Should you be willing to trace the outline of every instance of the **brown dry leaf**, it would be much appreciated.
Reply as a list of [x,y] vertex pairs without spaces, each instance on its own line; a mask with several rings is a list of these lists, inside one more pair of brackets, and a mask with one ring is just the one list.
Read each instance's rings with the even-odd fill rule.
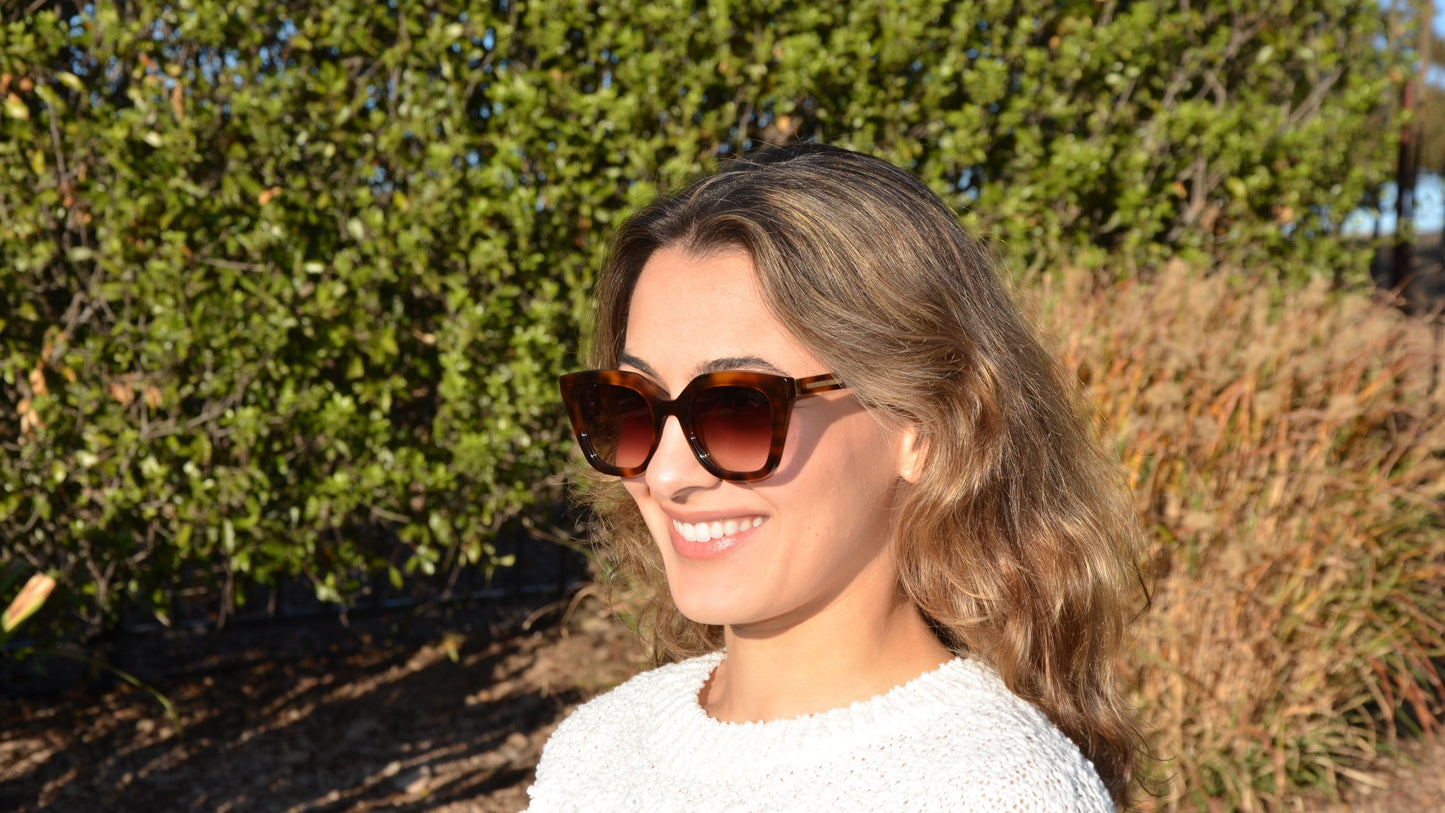
[[152,409],[156,409],[160,407],[163,401],[162,394],[160,390],[153,384],[148,384],[144,389],[143,397],[147,406]]
[[111,381],[107,386],[107,393],[124,407],[128,407],[134,400],[134,393],[128,381],[121,379],[117,379]]
[[31,399],[23,397],[17,405],[17,412],[20,418],[20,426],[22,435],[31,435],[45,425],[38,412],[33,409]]
[[279,195],[281,191],[280,186],[274,186],[264,190],[258,194],[258,202],[264,206]]
[[12,601],[0,618],[0,628],[9,633],[27,618],[32,615],[44,604],[56,585],[55,579],[44,573],[36,573],[31,576],[20,592]]
[[42,397],[48,395],[48,388],[45,380],[44,371],[44,367],[43,362],[38,365],[29,373],[28,380],[32,391],[33,397]]

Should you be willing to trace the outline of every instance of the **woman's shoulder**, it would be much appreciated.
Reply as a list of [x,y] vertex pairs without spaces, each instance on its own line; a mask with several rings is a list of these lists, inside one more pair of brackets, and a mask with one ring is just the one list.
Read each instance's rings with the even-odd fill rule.
[[641,672],[615,687],[595,697],[574,710],[563,724],[585,725],[600,724],[613,725],[657,714],[675,712],[678,707],[695,706],[698,692],[722,657],[722,653],[711,653],[677,662],[669,663]]
[[1073,742],[1035,706],[1011,692],[993,668],[978,660],[959,658],[945,665],[911,697],[926,713],[927,723],[911,729],[900,744],[909,752],[926,758],[930,775],[952,778],[947,783],[965,790],[972,804],[997,803],[999,810],[1061,809],[1086,811],[1114,810],[1108,792],[1094,767]]
[[581,749],[595,754],[618,746],[651,730],[662,720],[676,722],[686,717],[690,709],[702,714],[696,700],[700,689],[721,658],[721,653],[713,653],[682,661],[666,664],[638,674],[608,691],[586,702],[570,713],[548,740],[543,755],[543,764],[565,752]]

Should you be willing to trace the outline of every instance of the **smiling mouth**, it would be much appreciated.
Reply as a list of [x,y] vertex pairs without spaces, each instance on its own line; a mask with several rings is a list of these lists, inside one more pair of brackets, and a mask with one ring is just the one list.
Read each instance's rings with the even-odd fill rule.
[[706,542],[730,536],[742,531],[746,531],[759,526],[766,520],[762,516],[733,520],[692,523],[686,523],[673,519],[673,526],[685,541],[692,542]]

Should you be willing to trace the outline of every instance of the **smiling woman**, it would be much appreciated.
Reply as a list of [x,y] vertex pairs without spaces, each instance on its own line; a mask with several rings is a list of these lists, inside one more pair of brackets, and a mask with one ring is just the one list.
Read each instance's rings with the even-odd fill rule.
[[532,810],[1105,810],[1128,805],[1141,740],[1113,675],[1127,614],[1137,608],[1139,532],[1110,464],[1090,440],[1078,404],[1009,298],[989,257],[926,186],[881,160],[817,144],[773,149],[741,161],[638,213],[619,233],[601,279],[593,371],[564,375],[561,388],[579,444],[600,481],[589,493],[618,573],[644,589],[651,603],[641,625],[663,665],[577,710],[550,740],[531,791]]

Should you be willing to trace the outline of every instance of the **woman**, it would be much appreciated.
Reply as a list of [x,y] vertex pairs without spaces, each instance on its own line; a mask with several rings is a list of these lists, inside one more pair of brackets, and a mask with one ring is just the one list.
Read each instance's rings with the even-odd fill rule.
[[588,491],[617,573],[646,593],[641,628],[665,664],[580,707],[548,742],[531,793],[532,811],[913,810],[1106,810],[1127,805],[1140,738],[1116,686],[1114,670],[1138,586],[1139,531],[1110,464],[1092,442],[1069,388],[1012,303],[990,259],[940,200],[912,176],[880,160],[823,145],[796,145],[741,160],[638,213],[621,229],[601,278],[591,371],[562,377],[562,391],[583,453],[601,475]]

